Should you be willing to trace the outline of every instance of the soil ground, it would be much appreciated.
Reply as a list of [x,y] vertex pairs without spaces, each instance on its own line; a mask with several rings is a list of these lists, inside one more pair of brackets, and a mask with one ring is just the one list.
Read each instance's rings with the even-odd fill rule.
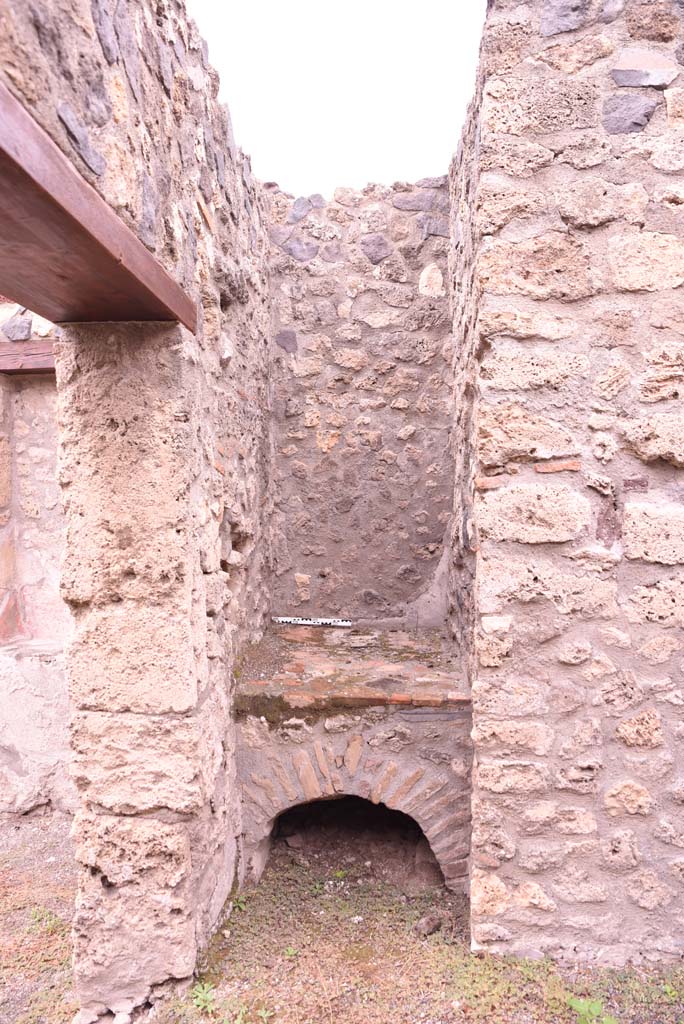
[[78,1008],[71,988],[70,951],[70,928],[76,884],[76,871],[69,837],[71,820],[63,816],[50,815],[0,821],[0,1024],[68,1024]]
[[[203,960],[198,980],[184,997],[154,1007],[144,1018],[161,1024],[545,1024],[684,1024],[684,967],[570,970],[550,963],[470,954],[466,937],[467,910],[464,899],[444,891],[419,830],[404,816],[369,818],[366,807],[321,804],[314,817],[309,809],[298,809],[283,820],[261,883],[236,897]],[[68,822],[55,816],[0,824],[0,1024],[65,1024],[76,1011],[69,978],[68,926],[75,884],[68,839]],[[597,1013],[583,1017],[567,1003],[572,996],[597,1001]]]

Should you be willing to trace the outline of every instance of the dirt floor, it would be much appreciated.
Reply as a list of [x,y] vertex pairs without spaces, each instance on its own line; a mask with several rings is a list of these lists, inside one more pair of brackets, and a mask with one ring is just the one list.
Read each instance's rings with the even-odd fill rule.
[[[198,980],[182,999],[152,1008],[143,1018],[161,1024],[486,1024],[684,1024],[684,966],[665,970],[562,970],[550,963],[471,955],[466,940],[466,907],[463,899],[445,892],[429,850],[413,823],[402,816],[368,818],[368,804],[350,802],[322,805],[314,818],[308,809],[299,809],[283,819],[269,864],[260,885],[237,896],[203,961]],[[55,817],[0,824],[0,1024],[64,1024],[76,1010],[69,984],[68,921],[74,889],[74,873],[69,860],[68,823]]]
[[76,882],[76,872],[72,857],[69,835],[71,822],[66,817],[50,815],[43,817],[21,818],[14,822],[0,820],[0,1024],[63,1024],[70,1021],[77,1009],[71,986],[70,955],[70,929]]

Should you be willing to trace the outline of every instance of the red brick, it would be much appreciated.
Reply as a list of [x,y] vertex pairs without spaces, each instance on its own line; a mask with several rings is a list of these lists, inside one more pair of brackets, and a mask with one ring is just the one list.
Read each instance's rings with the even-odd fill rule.
[[22,623],[20,607],[16,592],[12,590],[6,592],[0,601],[0,642],[6,642],[18,636],[25,635],[26,631]]
[[474,482],[476,490],[487,490],[496,488],[502,486],[506,481],[506,477],[489,477],[477,476]]
[[578,459],[574,460],[566,460],[552,461],[545,463],[535,464],[534,468],[537,473],[547,474],[561,472],[579,472],[581,469],[581,460]]

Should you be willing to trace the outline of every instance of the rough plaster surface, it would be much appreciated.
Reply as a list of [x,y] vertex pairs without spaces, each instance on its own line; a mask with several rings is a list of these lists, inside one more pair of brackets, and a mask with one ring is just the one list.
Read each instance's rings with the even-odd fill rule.
[[0,813],[23,814],[41,807],[50,807],[63,811],[74,811],[76,804],[75,794],[68,775],[69,752],[68,725],[69,710],[62,644],[27,640],[17,640],[0,647],[0,704],[2,711],[0,726]]
[[356,619],[406,618],[425,626],[425,609],[411,607],[416,598],[432,588],[443,591],[435,576],[443,551],[452,503],[453,475],[449,433],[452,397],[450,325],[447,294],[448,196],[444,178],[390,187],[370,186],[360,192],[339,188],[330,203],[318,196],[296,199],[276,192],[272,199],[275,448],[276,452],[276,551],[273,607],[280,614],[352,616]]
[[[443,571],[449,622],[472,688],[473,774],[470,874],[473,939],[495,951],[621,962],[681,956],[684,589],[681,396],[684,380],[683,88],[677,55],[683,11],[671,0],[490,2],[475,98],[449,178],[449,209],[441,180],[296,200],[261,190],[234,144],[202,44],[180,5],[74,0],[41,5],[0,4],[0,53],[3,79],[158,258],[201,302],[199,337],[169,326],[78,327],[66,332],[57,350],[61,469],[68,535],[61,585],[76,628],[69,655],[73,772],[80,799],[76,830],[82,879],[75,922],[76,978],[86,1023],[107,1009],[126,1012],[170,980],[188,977],[234,880],[241,833],[258,874],[271,821],[287,805],[337,791],[393,800],[432,832],[433,793],[397,794],[419,768],[441,785],[441,760],[425,757],[431,739],[418,712],[342,713],[339,732],[321,719],[285,733],[253,716],[238,721],[240,772],[251,780],[240,794],[230,672],[242,640],[259,634],[271,593],[282,611],[398,615]],[[7,431],[10,386],[4,383],[0,499],[5,516],[12,503],[12,464],[21,488],[26,607],[40,624],[45,581],[37,571],[31,499],[47,509],[51,479],[42,425],[26,418],[27,392],[16,391],[15,412],[30,427],[23,450]],[[1,654],[0,678],[10,693],[29,692],[45,649]],[[465,725],[445,719],[434,725],[440,756],[465,749]],[[62,749],[61,710],[38,737],[23,719],[9,729],[36,747],[53,728],[57,753]],[[15,628],[18,608],[3,555],[3,620]],[[459,849],[462,822],[446,819],[444,848]],[[465,778],[443,794],[461,814]],[[20,314],[7,329],[18,344],[29,329]],[[393,750],[400,716],[411,742]],[[277,578],[268,579],[272,530]]]
[[[57,435],[54,379],[40,375],[5,377],[0,383],[2,430],[0,437],[0,704],[3,710],[0,720],[0,813],[23,813],[44,806],[73,811],[76,795],[68,777],[68,704],[63,649],[72,629],[69,614],[59,595],[59,567],[65,534],[56,473]],[[17,311],[14,305],[1,305],[0,321],[17,322]],[[23,317],[29,339],[31,335],[32,317]]]

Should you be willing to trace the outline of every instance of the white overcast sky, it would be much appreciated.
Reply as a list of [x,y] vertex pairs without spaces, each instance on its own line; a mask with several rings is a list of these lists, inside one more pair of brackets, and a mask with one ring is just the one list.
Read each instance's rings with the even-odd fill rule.
[[221,100],[229,104],[237,143],[251,156],[254,174],[298,195],[320,192],[329,198],[337,185],[360,187],[370,182],[389,183],[445,173],[458,142],[466,108],[472,94],[486,0],[313,0],[187,0],[188,9],[209,45],[210,60],[221,76]]

